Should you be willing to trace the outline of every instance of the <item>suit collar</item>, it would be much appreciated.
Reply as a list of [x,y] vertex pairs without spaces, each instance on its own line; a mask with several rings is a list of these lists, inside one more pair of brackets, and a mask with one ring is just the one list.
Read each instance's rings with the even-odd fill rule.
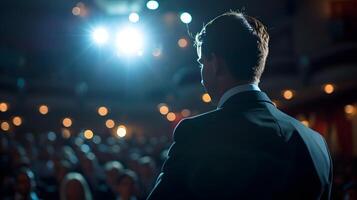
[[228,90],[223,94],[218,103],[218,108],[221,108],[224,103],[230,98],[235,95],[242,92],[249,91],[260,91],[260,89],[257,84],[244,84],[242,85],[238,85]]
[[220,108],[229,107],[245,107],[245,106],[261,102],[269,103],[273,105],[274,105],[272,101],[270,99],[266,94],[266,93],[259,91],[244,91],[246,92],[241,92],[236,94],[231,97],[226,101],[223,104]]

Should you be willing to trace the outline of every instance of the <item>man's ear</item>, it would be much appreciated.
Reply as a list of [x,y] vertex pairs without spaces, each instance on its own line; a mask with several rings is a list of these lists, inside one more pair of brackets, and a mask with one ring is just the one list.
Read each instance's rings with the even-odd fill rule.
[[217,76],[222,75],[225,71],[224,72],[226,65],[225,67],[225,62],[223,58],[214,53],[211,54],[211,59],[213,71]]

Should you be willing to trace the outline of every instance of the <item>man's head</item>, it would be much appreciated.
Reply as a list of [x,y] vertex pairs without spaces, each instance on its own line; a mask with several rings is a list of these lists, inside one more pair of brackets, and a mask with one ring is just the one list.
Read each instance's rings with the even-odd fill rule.
[[213,99],[217,101],[224,92],[231,87],[238,84],[253,83],[259,83],[261,75],[263,71],[268,53],[269,36],[265,26],[259,20],[239,12],[230,11],[215,18],[205,25],[200,32],[196,34],[195,43],[197,48],[198,62],[200,62],[202,83],[207,91]]

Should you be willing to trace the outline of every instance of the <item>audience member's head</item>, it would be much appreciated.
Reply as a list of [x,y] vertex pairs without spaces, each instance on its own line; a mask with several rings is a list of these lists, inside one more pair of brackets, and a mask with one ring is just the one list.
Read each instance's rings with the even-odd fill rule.
[[68,174],[64,177],[64,178],[61,184],[60,191],[60,199],[63,200],[90,200],[92,199],[92,195],[89,187],[86,181],[82,175],[78,173],[73,172]]
[[120,162],[116,161],[110,161],[106,163],[104,167],[105,171],[106,178],[106,182],[111,189],[114,190],[116,181],[117,181],[118,177],[124,173],[124,168],[122,164]]
[[36,184],[33,172],[29,169],[27,168],[20,168],[16,176],[15,190],[16,194],[20,196],[24,199],[26,199],[30,197],[32,192],[33,192],[35,187],[36,187]]
[[22,145],[18,144],[15,144],[17,145],[13,147],[12,150],[11,154],[12,164],[11,164],[13,169],[18,169],[22,167],[28,167],[29,165],[29,159],[27,157],[26,152]]
[[9,146],[9,142],[7,138],[5,136],[1,135],[0,138],[0,154],[5,153],[7,153]]
[[345,186],[344,185],[343,192],[344,192],[343,197],[344,200],[356,200],[357,198],[357,183],[355,182],[351,182],[353,183],[350,183]]
[[69,146],[67,145],[62,148],[62,153],[61,151],[63,158],[63,159],[67,160],[69,162],[73,165],[74,165],[78,164],[78,160],[77,155],[76,157],[74,150]]
[[154,176],[155,170],[155,164],[154,160],[151,157],[147,156],[143,156],[145,157],[141,157],[138,161],[139,165],[139,173],[140,177],[147,178],[152,178]]
[[58,163],[56,163],[55,168],[55,173],[56,179],[58,183],[61,183],[64,178],[66,174],[70,172],[72,167],[70,162],[69,162],[66,160],[62,160]]
[[134,172],[130,170],[126,170],[121,176],[119,176],[116,182],[116,191],[119,195],[121,199],[126,200],[128,200],[133,197],[136,196],[137,191],[136,190],[137,181],[137,177],[135,173]]

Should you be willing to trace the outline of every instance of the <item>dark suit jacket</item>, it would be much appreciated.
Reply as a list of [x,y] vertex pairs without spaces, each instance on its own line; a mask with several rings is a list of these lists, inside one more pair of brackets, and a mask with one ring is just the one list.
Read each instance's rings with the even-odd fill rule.
[[299,199],[303,200],[314,199],[329,199],[332,179],[332,169],[331,160],[326,143],[322,136],[276,108],[265,93],[257,91],[250,91],[237,94],[232,97],[219,109],[181,121],[174,131],[174,141],[169,151],[167,159],[162,167],[162,171],[155,186],[148,199],[152,200],[191,199]]

